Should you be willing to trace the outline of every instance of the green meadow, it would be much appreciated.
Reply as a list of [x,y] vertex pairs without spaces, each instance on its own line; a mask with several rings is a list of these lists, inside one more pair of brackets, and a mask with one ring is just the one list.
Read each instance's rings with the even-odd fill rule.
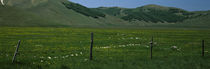
[[[186,30],[178,29],[113,29],[79,28],[69,28],[31,27],[0,27],[0,65],[1,69],[63,69],[206,69],[210,68],[210,36],[210,30],[206,30],[184,29]],[[90,33],[93,32],[94,34],[93,56],[93,60],[89,60],[90,38]],[[16,62],[12,64],[12,58],[14,54],[18,41],[21,40],[19,51]],[[152,35],[154,38],[153,59],[150,59],[150,42]],[[205,55],[203,58],[201,55],[201,41],[205,39]]]

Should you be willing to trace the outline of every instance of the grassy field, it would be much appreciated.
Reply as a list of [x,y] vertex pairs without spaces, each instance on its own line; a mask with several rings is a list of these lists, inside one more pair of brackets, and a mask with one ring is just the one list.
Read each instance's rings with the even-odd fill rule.
[[[210,30],[194,30],[160,29],[89,29],[85,28],[81,29],[75,28],[52,28],[30,27],[0,27],[0,68],[3,69],[47,69],[45,68],[52,69],[206,69],[210,68],[210,45]],[[89,59],[90,35],[91,32],[94,32],[94,40],[93,59],[91,62]],[[22,40],[17,58],[17,62],[14,64],[12,64],[12,59],[18,40]],[[154,36],[153,59],[150,59],[150,52],[149,43],[152,36]],[[203,38],[206,42],[205,43],[205,57],[201,57],[201,41]],[[177,47],[177,49],[171,47],[173,46]]]

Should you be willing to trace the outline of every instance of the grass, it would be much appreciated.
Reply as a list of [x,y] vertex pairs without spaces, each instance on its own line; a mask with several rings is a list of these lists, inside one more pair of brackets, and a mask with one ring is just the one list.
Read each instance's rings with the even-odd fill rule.
[[[195,30],[157,29],[107,29],[73,28],[54,28],[32,27],[0,27],[0,69],[13,69],[17,68],[24,69],[205,69],[210,68],[210,61],[209,59],[210,55],[209,53],[210,49],[209,44],[210,46],[210,30]],[[90,34],[92,32],[94,32],[94,40],[93,59],[95,59],[91,61],[87,58],[89,58]],[[14,64],[11,63],[12,59],[18,40],[22,40],[17,58],[17,62]],[[151,36],[154,36],[153,59],[151,60],[149,55],[150,53],[149,43],[151,39]],[[203,38],[206,42],[205,57],[201,57],[201,41]],[[172,46],[177,46],[179,49],[171,49]]]

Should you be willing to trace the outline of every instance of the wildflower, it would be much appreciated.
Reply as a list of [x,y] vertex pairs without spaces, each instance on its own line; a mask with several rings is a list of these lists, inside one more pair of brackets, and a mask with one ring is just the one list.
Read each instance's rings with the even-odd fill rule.
[[146,46],[146,48],[149,48],[149,46]]
[[48,58],[49,59],[51,59],[50,55]]
[[139,39],[137,36],[136,39]]
[[44,58],[42,55],[40,58]]
[[71,56],[74,56],[74,54],[71,54]]
[[69,57],[69,55],[64,56],[67,57]]
[[179,49],[181,48],[177,49],[179,51],[182,49]]
[[127,47],[124,45],[122,45],[122,47]]
[[133,39],[133,37],[130,37],[130,39]]
[[62,58],[65,58],[63,55]]
[[76,56],[78,56],[77,52],[75,55]]
[[42,59],[41,62],[44,62]]
[[104,47],[100,47],[106,49],[107,48],[111,48],[108,46]]
[[84,59],[84,61],[88,61],[88,59]]
[[80,52],[81,55],[84,53]]
[[179,50],[177,46],[172,46],[171,49],[174,50],[178,50],[179,52],[180,48]]
[[177,46],[173,46],[170,48],[174,49],[177,49]]
[[135,44],[130,44],[133,46],[135,46]]

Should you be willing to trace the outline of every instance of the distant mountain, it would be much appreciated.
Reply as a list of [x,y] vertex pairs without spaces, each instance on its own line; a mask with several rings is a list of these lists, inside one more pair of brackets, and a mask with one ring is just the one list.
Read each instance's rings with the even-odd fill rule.
[[189,12],[182,9],[171,7],[167,7],[156,5],[150,4],[152,5],[148,5],[136,8],[131,9],[125,8],[114,7],[110,7],[106,8],[106,7],[93,8],[93,9],[98,11],[103,12],[106,14],[113,15],[111,16],[116,16],[127,21],[136,21],[136,20],[149,22],[153,22],[155,23],[160,22],[164,23],[165,22],[172,23],[177,22],[181,22],[187,19],[196,17],[196,15],[198,15],[193,12]]
[[[120,27],[140,27],[157,26],[165,24],[165,26],[169,26],[169,24],[179,25],[190,26],[194,24],[194,22],[199,22],[200,21],[204,19],[206,20],[202,22],[200,26],[209,25],[209,11],[202,11],[192,12],[186,11],[182,9],[171,7],[167,7],[156,5],[148,5],[140,7],[134,8],[130,8],[110,7],[88,8],[79,4],[71,2],[67,0],[4,0],[5,5],[4,6],[0,5],[0,26],[20,26],[29,27],[33,26],[38,27],[101,27],[109,27],[113,28]],[[199,23],[195,23],[196,26]],[[163,23],[164,24],[159,24],[159,23]],[[198,19],[200,18],[204,18],[202,19]]]

